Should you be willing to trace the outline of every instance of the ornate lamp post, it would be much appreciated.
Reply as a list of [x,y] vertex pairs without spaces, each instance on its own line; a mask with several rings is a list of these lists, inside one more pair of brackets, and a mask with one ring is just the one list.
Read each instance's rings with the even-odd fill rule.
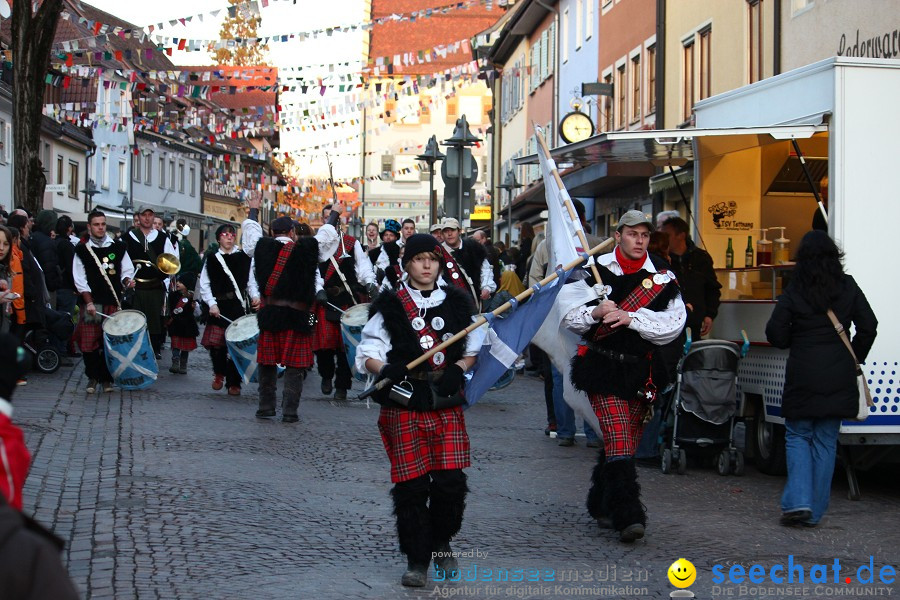
[[95,195],[102,192],[96,188],[94,180],[89,178],[84,189],[79,191],[85,195],[85,204],[84,206],[86,215],[90,213],[92,209],[92,202]]
[[121,208],[124,216],[123,224],[121,229],[123,234],[127,231],[128,227],[128,212],[134,210],[132,199],[125,194],[123,194],[121,202],[119,208]]
[[509,170],[506,176],[503,184],[500,184],[496,187],[509,191],[507,213],[508,215],[507,220],[508,233],[507,242],[508,247],[512,245],[512,206],[515,195],[515,190],[524,186],[518,183],[514,170]]
[[416,157],[418,160],[426,162],[429,167],[429,226],[435,223],[435,205],[434,182],[434,166],[435,162],[445,159],[445,155],[440,151],[436,140],[436,136],[432,135],[428,141],[424,152]]
[[471,163],[471,152],[466,149],[473,146],[482,140],[471,133],[465,114],[456,120],[456,126],[452,136],[444,141],[443,145],[450,147],[455,155],[455,162],[459,171],[447,174],[451,177],[458,177],[458,213],[457,218],[462,226],[464,212],[463,203],[465,175],[469,173],[469,163]]

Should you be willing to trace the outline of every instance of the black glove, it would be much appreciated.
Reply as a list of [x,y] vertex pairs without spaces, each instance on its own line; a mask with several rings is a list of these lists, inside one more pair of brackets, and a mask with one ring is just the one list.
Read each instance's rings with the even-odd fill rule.
[[464,371],[455,362],[444,369],[444,372],[437,386],[437,395],[447,397],[455,395],[463,385],[464,377]]
[[315,297],[317,302],[324,305],[328,302],[328,296],[324,289],[316,292],[316,296]]
[[405,378],[409,372],[405,364],[401,363],[390,363],[384,365],[379,373],[380,377],[390,379],[395,385]]
[[365,285],[366,292],[369,298],[372,299],[377,295],[378,289],[377,285],[374,283],[370,283]]

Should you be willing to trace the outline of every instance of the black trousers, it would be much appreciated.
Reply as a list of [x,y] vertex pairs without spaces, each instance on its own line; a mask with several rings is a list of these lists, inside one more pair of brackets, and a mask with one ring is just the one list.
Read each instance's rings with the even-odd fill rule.
[[228,354],[227,348],[225,346],[216,348],[210,348],[209,352],[212,362],[214,374],[225,376],[225,385],[228,387],[236,386],[240,388],[242,381],[236,367]]
[[548,423],[556,423],[556,418],[553,397],[553,384],[551,368],[552,364],[551,360],[548,354],[539,349],[538,350],[541,356],[540,371],[543,377],[545,401],[547,412],[547,419]]
[[89,379],[95,380],[101,383],[105,383],[112,382],[113,380],[106,364],[105,358],[99,349],[91,352],[83,352],[83,358],[85,366],[85,373]]
[[[319,350],[315,352],[318,369],[319,374],[324,381],[329,381],[336,376],[334,387],[338,389],[347,390],[351,389],[352,385],[352,376],[346,353],[342,350]],[[337,364],[335,369],[335,360]]]

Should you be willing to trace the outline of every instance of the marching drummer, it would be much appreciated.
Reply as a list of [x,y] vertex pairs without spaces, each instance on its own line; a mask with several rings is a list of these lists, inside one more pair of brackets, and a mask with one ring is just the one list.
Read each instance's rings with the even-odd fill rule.
[[348,391],[351,386],[352,376],[346,354],[340,329],[340,318],[343,311],[356,304],[363,291],[370,297],[374,296],[377,290],[374,271],[372,265],[357,239],[342,233],[340,246],[319,265],[321,287],[317,286],[315,354],[321,381],[321,392],[327,396],[334,390],[335,400],[346,400]]
[[252,258],[251,269],[257,282],[261,283],[262,306],[258,314],[259,334],[257,352],[259,387],[259,405],[256,418],[274,418],[276,410],[277,364],[285,366],[282,412],[282,422],[296,423],[304,372],[313,365],[313,329],[315,322],[314,307],[318,263],[334,253],[340,242],[340,236],[334,226],[343,210],[342,204],[335,205],[328,220],[313,237],[298,237],[292,220],[288,217],[279,217],[269,224],[275,238],[262,237],[262,227],[255,220],[259,206],[251,204],[250,215],[242,224],[242,243],[245,250]]
[[255,311],[260,306],[260,295],[256,281],[251,270],[251,258],[236,245],[236,230],[231,224],[222,224],[216,231],[216,240],[219,246],[218,251],[207,259],[202,270],[198,286],[198,295],[209,307],[209,318],[201,342],[209,351],[212,362],[214,374],[212,389],[219,390],[225,385],[229,395],[239,395],[241,391],[241,377],[228,354],[225,341],[225,330],[229,322],[246,315],[247,300]]
[[482,301],[486,301],[497,289],[497,285],[493,278],[493,272],[487,257],[487,252],[484,245],[472,239],[462,237],[462,230],[457,219],[448,217],[442,221],[442,260],[445,264],[442,275],[446,283],[469,292],[472,296],[476,306]]
[[114,241],[107,233],[106,215],[96,209],[88,215],[88,237],[76,246],[72,269],[75,287],[80,296],[79,320],[73,338],[81,350],[88,379],[87,393],[94,393],[98,385],[102,385],[104,393],[113,391],[112,379],[101,351],[103,347],[100,311],[108,316],[120,309],[124,290],[134,286],[134,268],[123,241]]
[[467,490],[466,477],[462,470],[470,465],[469,442],[462,410],[464,373],[474,365],[483,336],[476,332],[433,356],[421,367],[410,373],[405,365],[439,342],[448,339],[469,325],[475,310],[470,294],[452,286],[440,288],[437,284],[443,265],[441,248],[430,234],[414,234],[407,239],[402,260],[408,279],[397,292],[385,291],[372,303],[369,320],[363,329],[355,360],[356,370],[389,379],[396,385],[375,393],[374,397],[382,406],[378,424],[383,443],[391,463],[392,495],[400,549],[407,556],[408,568],[400,582],[406,586],[420,587],[426,585],[429,562],[433,559],[437,569],[450,573],[459,569],[449,542],[461,527]]
[[166,285],[167,275],[157,268],[157,259],[161,254],[166,253],[177,256],[177,252],[168,235],[154,228],[154,209],[148,206],[140,206],[137,213],[138,226],[130,230],[124,237],[128,254],[135,267],[135,290],[133,308],[143,313],[147,320],[147,328],[157,360],[161,358],[161,349],[165,335],[163,328],[163,308],[166,297]]

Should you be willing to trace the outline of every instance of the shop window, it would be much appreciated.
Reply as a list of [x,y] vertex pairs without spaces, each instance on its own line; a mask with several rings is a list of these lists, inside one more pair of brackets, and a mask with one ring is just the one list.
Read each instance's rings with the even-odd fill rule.
[[695,46],[693,37],[684,43],[683,49],[682,70],[682,119],[686,121],[690,118],[695,100],[694,45]]
[[699,66],[700,88],[700,92],[699,99],[704,99],[711,96],[711,28],[707,28],[699,33],[700,39],[700,62]]
[[749,61],[749,83],[753,83],[764,78],[763,71],[763,43],[764,39],[763,24],[763,0],[748,0],[749,26],[749,33],[748,37],[749,43],[748,55]]

